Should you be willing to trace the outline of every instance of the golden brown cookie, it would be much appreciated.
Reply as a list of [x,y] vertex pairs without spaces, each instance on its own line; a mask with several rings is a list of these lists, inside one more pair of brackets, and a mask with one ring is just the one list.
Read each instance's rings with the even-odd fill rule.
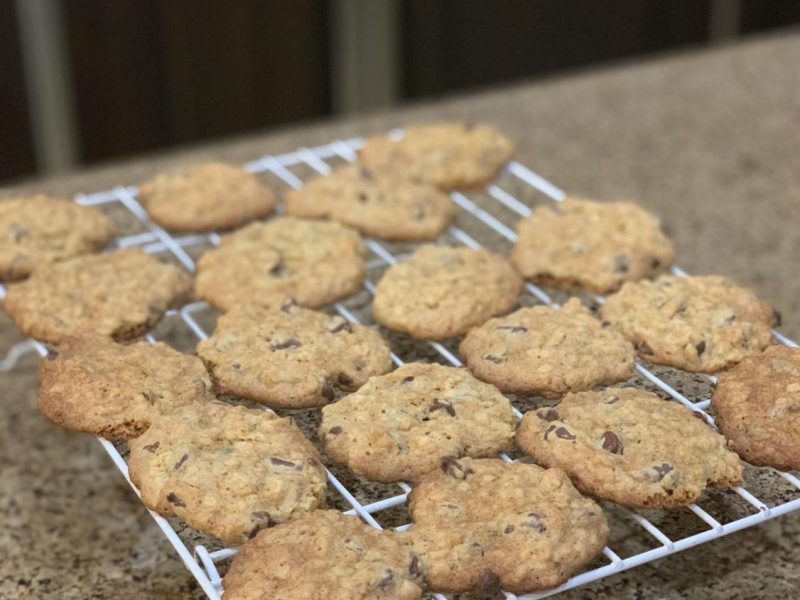
[[233,228],[273,212],[276,202],[275,194],[260,177],[237,166],[216,162],[210,162],[193,166],[181,171],[160,174],[140,186],[139,198],[153,220],[164,227],[176,231],[203,231]]
[[771,326],[777,318],[773,308],[756,297],[750,290],[740,287],[720,276],[677,277],[664,275],[653,281],[626,283],[619,292],[607,298],[600,310],[601,317],[628,338],[635,346],[641,357],[648,362],[676,367],[685,371],[711,373],[724,369],[749,355],[757,354],[772,341]]
[[40,410],[48,419],[68,429],[90,433],[114,440],[127,439],[141,435],[156,418],[184,405],[214,400],[213,387],[206,369],[198,358],[183,354],[160,342],[153,344],[140,342],[125,346],[101,336],[86,336],[75,338],[68,338],[39,365],[39,384],[38,405]]
[[388,328],[406,333],[419,339],[442,339],[462,334],[493,316],[507,312],[516,305],[522,288],[522,281],[506,258],[486,251],[460,247],[425,245],[419,248],[409,260],[399,262],[388,269],[377,285],[373,305],[373,314],[376,321]]
[[412,241],[435,239],[451,221],[455,213],[455,207],[447,195],[428,185],[416,183],[389,175],[379,175],[364,167],[357,165],[348,165],[328,175],[321,176],[309,182],[299,189],[289,191],[285,198],[286,212],[292,215],[311,218],[327,218],[355,228],[363,234],[383,239]]
[[601,551],[609,534],[606,518],[601,508],[574,488],[565,473],[559,469],[544,469],[532,464],[504,462],[498,459],[451,458],[442,461],[440,469],[431,472],[411,491],[409,505],[413,523],[408,533],[427,570],[427,580],[432,588],[444,592],[460,592],[474,590],[493,592],[498,587],[516,594],[551,588],[564,582]]
[[369,138],[359,153],[359,162],[371,170],[429,184],[444,190],[484,187],[512,157],[515,151],[513,143],[496,129],[487,125],[452,122],[408,127],[400,140],[384,135]]
[[495,318],[470,331],[460,345],[460,350],[473,374],[505,391],[540,395],[546,397],[558,397],[569,391],[579,391],[623,381],[631,377],[634,371],[635,355],[633,347],[620,333],[602,325],[577,298],[572,298],[559,309],[547,306],[538,306],[523,308],[503,317]]
[[364,524],[359,518],[328,510],[320,510],[302,518],[262,531],[241,547],[223,581],[226,600],[416,600],[421,597],[423,566],[402,535],[393,532],[379,531]]
[[334,400],[334,389],[356,390],[372,376],[388,372],[392,366],[389,347],[376,330],[350,323],[341,316],[333,316],[298,307],[293,301],[286,301],[278,310],[256,305],[246,305],[234,308],[219,319],[214,335],[198,344],[197,352],[208,366],[221,392],[248,398],[272,407],[297,408],[320,406]]
[[253,223],[222,239],[218,247],[208,251],[199,259],[196,286],[197,295],[224,312],[237,304],[256,303],[279,305],[287,297],[294,298],[300,305],[315,308],[356,293],[363,285],[365,248],[358,232],[337,223],[300,219],[293,217],[280,217],[265,223]]
[[763,465],[786,470],[800,470],[800,349],[776,345],[768,347],[762,354],[750,356],[720,376],[712,398],[712,406],[720,432],[728,439],[729,446],[745,460],[756,465]]
[[78,257],[65,261],[42,266],[26,281],[8,286],[4,306],[6,312],[25,334],[46,342],[58,343],[67,336],[91,333],[110,336],[119,341],[139,337],[161,319],[167,308],[183,301],[191,290],[191,277],[177,266],[166,264],[138,249],[124,249],[102,254]]
[[512,261],[524,277],[545,285],[581,286],[603,294],[616,289],[624,282],[655,276],[670,266],[674,259],[674,244],[662,233],[658,218],[631,202],[599,202],[568,197],[562,202],[540,206],[518,224],[518,238],[511,255]]
[[334,461],[345,464],[357,473],[373,480],[385,482],[416,479],[438,466],[441,458],[447,456],[488,457],[508,449],[517,423],[510,402],[495,388],[472,377],[466,370],[435,364],[409,363],[388,374],[372,378],[358,391],[324,408],[319,432],[327,453]]
[[97,251],[113,237],[115,232],[113,221],[97,208],[84,207],[72,202],[39,194],[34,196],[15,198],[0,202],[0,280],[11,281],[22,279],[28,276],[38,267]]
[[569,394],[555,408],[544,408],[526,413],[516,434],[516,444],[540,464],[563,469],[581,491],[631,507],[663,507],[685,505],[697,500],[708,486],[721,488],[742,483],[743,468],[737,456],[726,447],[725,439],[708,426],[704,418],[696,418],[691,410],[673,401],[666,401],[649,392],[632,388],[609,388],[598,392],[589,391]]
[[131,480],[140,489],[142,502],[149,508],[165,516],[178,516],[190,526],[236,545],[254,536],[259,530],[313,511],[325,502],[326,474],[317,451],[292,421],[264,410],[227,405],[220,402],[208,402],[183,407],[156,420],[144,434],[130,442],[129,472]]

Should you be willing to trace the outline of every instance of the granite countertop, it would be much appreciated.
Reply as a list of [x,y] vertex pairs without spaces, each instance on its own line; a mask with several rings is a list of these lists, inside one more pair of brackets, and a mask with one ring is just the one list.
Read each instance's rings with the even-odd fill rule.
[[[680,264],[692,273],[722,273],[750,287],[781,310],[786,334],[800,338],[800,280],[796,260],[800,253],[800,71],[800,37],[797,30],[716,50],[690,53],[410,107],[384,113],[302,127],[130,162],[3,190],[2,196],[35,189],[65,195],[138,182],[158,169],[210,156],[237,162],[343,137],[384,130],[411,122],[446,118],[490,122],[515,137],[519,159],[568,191],[601,198],[631,197],[660,215],[677,245]],[[92,437],[67,432],[47,422],[35,409],[36,360],[28,355],[12,373],[0,374],[2,413],[0,446],[0,598],[141,598],[184,599],[204,597],[179,559],[96,441]],[[800,513],[796,513],[563,594],[563,598],[796,598],[800,587]],[[4,316],[0,318],[0,354],[21,337]],[[698,382],[690,379],[682,384],[699,394]]]

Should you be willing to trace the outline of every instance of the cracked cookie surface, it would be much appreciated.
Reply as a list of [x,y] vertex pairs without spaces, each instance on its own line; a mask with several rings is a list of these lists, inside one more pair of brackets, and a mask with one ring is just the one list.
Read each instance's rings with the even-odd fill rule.
[[27,277],[38,267],[100,250],[114,236],[115,228],[112,220],[98,209],[40,194],[35,196],[14,198],[0,202],[0,280],[13,281]]
[[288,297],[294,298],[301,305],[315,308],[353,294],[361,288],[365,274],[364,259],[365,249],[359,233],[338,223],[308,220],[291,217],[280,217],[264,223],[253,223],[223,238],[218,247],[208,251],[199,259],[196,286],[196,294],[224,312],[237,304],[279,302]]
[[756,465],[765,465],[784,470],[800,469],[800,349],[776,345],[769,347],[761,354],[748,357],[719,377],[711,403],[720,432],[729,440],[729,446],[745,460]]
[[192,166],[186,169],[170,173],[163,173],[142,184],[139,191],[140,200],[152,219],[161,226],[174,231],[203,231],[233,228],[272,212],[276,204],[275,194],[258,176],[237,166],[216,162],[210,162]]
[[8,286],[4,306],[7,313],[25,334],[43,341],[57,343],[67,336],[91,333],[110,336],[117,340],[125,340],[140,336],[161,319],[166,309],[184,300],[190,294],[192,278],[178,266],[163,263],[139,249],[121,249],[104,254],[84,256],[40,267],[25,281]]
[[510,447],[516,423],[510,402],[494,387],[476,379],[465,370],[436,364],[408,363],[386,375],[371,378],[360,390],[323,409],[319,433],[328,455],[335,461],[372,480],[386,482],[415,479],[437,467],[441,458],[447,456],[491,457]]
[[743,468],[739,458],[727,448],[725,439],[711,428],[703,417],[676,402],[663,400],[649,392],[632,388],[609,388],[598,392],[580,392],[567,395],[558,406],[527,412],[523,418],[515,438],[517,445],[542,465],[561,468],[568,473],[579,490],[632,507],[663,507],[685,505],[697,500],[708,486],[725,487],[742,483]]
[[459,346],[471,372],[480,379],[495,385],[503,391],[536,394],[546,397],[557,397],[567,392],[590,389],[597,385],[606,385],[626,380],[633,375],[635,355],[632,345],[619,333],[604,325],[576,298],[572,298],[559,309],[547,306],[537,306],[520,309],[508,315],[490,320],[469,332]]
[[532,214],[519,222],[517,229],[519,237],[511,253],[512,261],[524,277],[546,285],[575,285],[603,293],[616,289],[624,282],[654,276],[669,267],[674,261],[674,245],[661,231],[659,219],[631,202],[600,202],[567,197],[563,202],[555,202],[535,208]]
[[527,463],[507,463],[498,459],[450,458],[442,463],[442,468],[429,474],[410,493],[409,508],[413,523],[407,532],[427,569],[427,578],[432,588],[444,592],[469,591],[496,592],[498,587],[516,594],[551,588],[562,583],[602,550],[609,533],[606,517],[599,505],[579,493],[561,469],[546,469]]
[[486,251],[460,247],[425,245],[417,249],[410,259],[395,264],[386,271],[376,287],[373,305],[373,314],[376,321],[390,329],[403,332],[420,339],[443,339],[464,333],[494,316],[506,312],[516,306],[523,282],[506,258]]
[[286,300],[278,310],[256,305],[238,306],[220,317],[213,335],[199,343],[197,351],[209,368],[221,392],[244,397],[273,407],[294,408],[321,406],[333,400],[335,388],[351,391],[359,388],[370,377],[388,372],[392,366],[389,346],[377,332],[367,327],[350,323],[341,316],[333,316],[299,307],[292,300]]
[[139,342],[129,345],[117,344],[107,337],[86,336],[66,339],[59,346],[57,352],[40,362],[38,404],[40,411],[52,421],[68,429],[90,433],[114,440],[127,439],[141,435],[156,418],[184,405],[214,400],[213,387],[206,369],[197,357],[183,354],[160,342],[153,344]]
[[396,139],[383,135],[368,138],[359,153],[359,162],[364,166],[375,171],[430,184],[444,190],[481,187],[491,180],[512,157],[515,151],[513,142],[490,125],[450,122],[407,127],[402,138]]
[[317,177],[298,189],[289,191],[284,198],[287,214],[310,218],[327,218],[352,227],[367,235],[383,239],[411,241],[435,239],[449,223],[455,214],[455,207],[447,195],[433,187],[392,176],[378,175],[367,168],[357,165],[348,165],[330,174]]
[[165,516],[176,516],[192,527],[215,536],[229,543],[240,543],[256,535],[259,530],[299,516],[317,508],[325,502],[326,475],[316,448],[303,435],[293,421],[264,410],[232,406],[219,402],[209,402],[181,408],[160,418],[141,436],[131,441],[129,466],[131,479],[141,492],[142,502],[149,508]]
[[241,547],[223,581],[226,600],[414,600],[421,598],[423,566],[402,535],[389,531],[379,531],[365,524],[357,516],[346,516],[336,511],[319,510],[304,517],[261,532]]
[[622,333],[633,343],[641,357],[648,362],[672,366],[691,372],[711,373],[724,369],[750,355],[757,354],[772,341],[771,326],[776,321],[776,313],[772,307],[759,299],[749,290],[736,285],[726,278],[718,276],[680,277],[665,275],[653,281],[626,283],[619,292],[608,297],[600,310],[601,317]]

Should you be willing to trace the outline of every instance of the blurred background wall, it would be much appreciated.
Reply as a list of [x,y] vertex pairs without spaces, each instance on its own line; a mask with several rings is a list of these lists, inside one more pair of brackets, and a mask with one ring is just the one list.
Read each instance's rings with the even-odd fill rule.
[[378,109],[401,103],[600,65],[655,53],[736,41],[756,32],[800,23],[800,0],[225,0],[0,0],[0,181],[56,172],[106,160],[339,114]]

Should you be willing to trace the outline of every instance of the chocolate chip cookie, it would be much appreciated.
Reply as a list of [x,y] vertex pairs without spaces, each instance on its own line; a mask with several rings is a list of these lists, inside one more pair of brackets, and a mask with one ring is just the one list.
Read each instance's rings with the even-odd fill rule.
[[215,536],[226,542],[237,544],[255,536],[258,531],[314,510],[323,504],[326,490],[326,474],[316,449],[303,435],[291,419],[282,418],[268,411],[227,405],[220,402],[207,402],[181,408],[156,420],[144,434],[130,442],[129,472],[132,481],[140,490],[143,504],[165,516],[176,516],[192,527]]
[[559,309],[546,306],[537,306],[520,309],[506,316],[492,319],[468,333],[460,345],[460,350],[473,374],[505,391],[540,395],[546,397],[558,397],[569,391],[578,391],[626,380],[633,375],[635,358],[634,348],[620,333],[602,325],[577,298],[572,298]]
[[84,207],[72,202],[41,195],[15,198],[0,203],[0,280],[13,281],[27,277],[38,267],[93,252],[103,247],[115,234],[113,221],[97,208]]
[[301,308],[289,299],[277,310],[254,304],[236,307],[221,317],[212,336],[198,345],[197,352],[210,369],[221,392],[244,397],[277,408],[299,408],[323,405],[333,400],[335,388],[351,391],[359,388],[370,377],[388,372],[391,368],[390,348],[377,332],[367,327],[350,323],[343,318]]
[[359,160],[361,164],[371,170],[430,184],[444,190],[484,187],[512,157],[515,151],[513,143],[496,129],[487,125],[452,122],[408,127],[400,140],[383,135],[369,138],[359,153]]
[[495,388],[472,377],[466,370],[435,364],[408,363],[389,374],[372,378],[358,391],[333,404],[323,408],[319,433],[332,460],[345,464],[357,473],[375,481],[388,482],[416,479],[437,466],[443,456],[465,456],[480,457],[493,456],[509,447],[514,434],[516,422],[510,402]]
[[358,232],[337,223],[282,217],[263,223],[253,223],[222,239],[218,247],[208,251],[199,259],[196,286],[196,294],[224,312],[236,305],[253,302],[278,304],[287,297],[292,297],[301,305],[315,308],[353,294],[361,288],[364,280],[364,260],[365,248]]
[[119,341],[139,337],[161,319],[167,308],[183,301],[191,290],[191,277],[179,267],[166,264],[138,249],[123,249],[103,254],[84,256],[41,266],[25,281],[8,286],[3,308],[25,334],[46,342],[58,343],[67,336],[91,333],[110,336]]
[[739,458],[726,447],[725,439],[708,426],[704,418],[696,418],[689,409],[675,402],[663,400],[649,392],[632,388],[609,388],[603,391],[592,391],[569,394],[555,408],[544,408],[526,413],[516,435],[516,444],[543,466],[563,468],[581,491],[631,507],[664,507],[686,505],[698,499],[708,486],[723,487],[741,484],[743,468]]
[[164,227],[176,231],[203,231],[233,228],[272,212],[276,204],[275,194],[260,177],[237,166],[216,162],[210,162],[193,166],[177,172],[160,174],[140,186],[139,198],[153,220]]
[[776,345],[769,347],[761,354],[748,357],[720,376],[712,400],[712,406],[720,432],[728,439],[730,447],[745,460],[756,465],[763,465],[785,470],[800,470],[800,349]]
[[518,238],[511,255],[512,261],[524,277],[545,285],[585,287],[599,293],[615,290],[624,282],[654,276],[670,266],[674,259],[674,246],[661,230],[658,218],[631,202],[599,202],[582,199],[568,198],[562,202],[543,205],[534,209],[533,213],[518,223]]
[[384,239],[410,241],[435,239],[451,221],[455,213],[455,207],[447,195],[433,187],[389,175],[378,175],[369,169],[358,165],[348,165],[330,174],[318,177],[299,189],[289,191],[284,199],[287,213],[295,216],[313,218],[327,218],[353,227],[366,235]]
[[226,600],[416,600],[421,598],[423,567],[418,557],[399,534],[376,530],[366,525],[357,517],[343,515],[335,511],[319,510],[302,518],[262,531],[241,547],[223,581]]
[[408,533],[427,570],[427,578],[432,588],[444,592],[460,592],[472,590],[495,593],[498,587],[516,594],[551,588],[564,582],[601,551],[609,534],[606,518],[601,508],[574,488],[565,473],[559,469],[544,469],[535,465],[522,463],[507,463],[497,459],[450,458],[441,460],[441,468],[429,473],[411,492],[409,506],[413,524]]
[[465,333],[493,316],[507,312],[516,305],[523,282],[506,258],[486,251],[460,247],[425,245],[419,248],[409,260],[399,262],[388,269],[377,285],[373,305],[373,314],[376,321],[390,329],[403,332],[420,339],[442,339]]
[[771,326],[777,318],[773,308],[749,291],[720,276],[677,277],[664,275],[653,281],[626,283],[619,292],[607,298],[600,310],[601,316],[634,344],[640,356],[648,362],[672,366],[691,372],[711,373],[724,369],[750,355],[757,354],[772,341]]
[[39,386],[38,403],[40,411],[50,420],[68,429],[90,433],[114,440],[127,439],[141,435],[156,418],[181,406],[215,399],[210,378],[201,361],[196,357],[183,354],[160,342],[153,344],[139,342],[126,346],[115,343],[110,338],[98,336],[86,336],[67,339],[39,365]]

